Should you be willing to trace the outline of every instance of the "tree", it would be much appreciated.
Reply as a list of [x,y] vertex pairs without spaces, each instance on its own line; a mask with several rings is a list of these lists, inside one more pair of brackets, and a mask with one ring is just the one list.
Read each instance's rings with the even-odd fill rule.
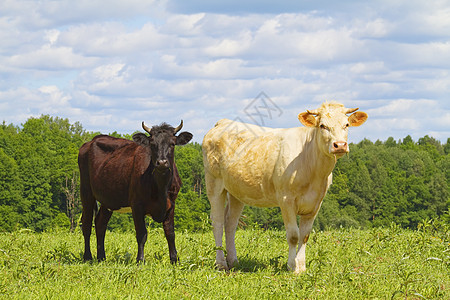
[[15,207],[15,204],[20,201],[20,185],[18,185],[18,167],[14,159],[7,155],[1,147],[0,149],[0,230],[11,231],[16,227],[20,217]]
[[197,143],[190,143],[182,147],[176,147],[175,152],[175,160],[180,177],[182,181],[182,186],[176,201],[175,212],[175,228],[180,229],[198,230],[198,229],[202,228],[205,216],[209,214],[210,209],[209,202],[206,196],[206,192],[204,180],[204,172],[201,145]]
[[443,148],[444,148],[444,153],[446,154],[450,154],[450,138],[448,138],[446,143]]
[[[350,155],[338,160],[333,175],[333,183],[327,193],[314,226],[319,229],[338,227],[361,227],[384,226],[394,222],[404,227],[415,228],[422,219],[429,218],[449,219],[450,201],[450,137],[444,145],[432,137],[425,136],[414,142],[410,135],[397,142],[391,137],[384,142],[378,140],[374,143],[366,139],[357,144],[350,144]],[[0,124],[0,231],[10,231],[24,227],[39,231],[56,226],[69,226],[73,229],[79,216],[77,158],[79,147],[99,133],[86,132],[79,123],[70,124],[69,120],[45,115],[38,118],[30,118],[21,126]],[[205,228],[205,221],[210,210],[205,188],[201,144],[192,143],[182,147],[176,147],[175,160],[183,184],[178,197],[175,210],[175,225],[178,230],[197,230]],[[283,223],[279,208],[258,208],[246,206],[240,224],[266,228],[283,228]],[[130,214],[113,214],[107,228],[115,230],[132,230],[134,225]],[[132,135],[123,135],[113,131],[114,136],[130,139]],[[149,226],[159,226],[151,222]]]
[[70,179],[66,175],[65,187],[64,185],[63,190],[66,196],[66,214],[70,221],[70,231],[74,231],[78,223],[78,219],[77,217],[81,211],[81,200],[79,194],[79,185],[77,181],[79,174],[74,170],[73,175]]

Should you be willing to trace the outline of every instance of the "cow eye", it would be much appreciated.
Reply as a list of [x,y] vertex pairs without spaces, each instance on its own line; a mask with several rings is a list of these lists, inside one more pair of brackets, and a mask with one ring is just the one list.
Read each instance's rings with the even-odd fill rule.
[[345,129],[349,127],[349,123],[348,123],[344,126],[344,130]]
[[325,130],[329,130],[328,127],[323,124],[322,125],[321,123],[320,128]]

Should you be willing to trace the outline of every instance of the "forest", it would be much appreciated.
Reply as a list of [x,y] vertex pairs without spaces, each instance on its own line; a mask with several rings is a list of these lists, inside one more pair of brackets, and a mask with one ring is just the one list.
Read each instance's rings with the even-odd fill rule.
[[[322,230],[337,228],[372,228],[395,224],[403,228],[416,228],[422,220],[439,219],[449,223],[450,193],[449,189],[450,171],[450,137],[444,144],[432,137],[425,136],[416,141],[407,136],[399,141],[389,137],[386,141],[371,141],[366,139],[356,144],[350,144],[350,154],[339,159],[333,172],[333,183],[326,196],[314,225],[315,229]],[[73,229],[77,226],[81,211],[78,187],[79,175],[77,163],[78,148],[84,143],[92,139],[99,132],[87,132],[79,122],[72,124],[66,119],[44,115],[38,118],[30,118],[20,126],[3,122],[0,126],[0,231],[9,232],[24,228],[39,232],[58,227]],[[175,219],[176,230],[198,231],[204,229],[209,222],[209,204],[205,190],[201,146],[197,142],[176,148],[175,159],[183,185],[176,202]],[[284,227],[279,208],[261,208],[245,207],[240,223],[240,228],[257,227],[268,229],[276,229]],[[108,226],[110,230],[127,231],[134,228],[130,214],[114,213]],[[131,135],[114,132],[109,135],[130,139]],[[148,218],[149,227],[161,226]]]

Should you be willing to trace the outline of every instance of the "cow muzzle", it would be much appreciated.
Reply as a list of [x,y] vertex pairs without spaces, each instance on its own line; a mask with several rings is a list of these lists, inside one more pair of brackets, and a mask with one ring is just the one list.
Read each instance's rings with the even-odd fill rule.
[[334,154],[344,154],[349,152],[349,150],[347,142],[342,141],[340,142],[333,142],[331,149],[331,153]]
[[156,164],[156,168],[160,170],[164,170],[169,168],[169,163],[167,159],[160,159],[158,160],[157,160]]

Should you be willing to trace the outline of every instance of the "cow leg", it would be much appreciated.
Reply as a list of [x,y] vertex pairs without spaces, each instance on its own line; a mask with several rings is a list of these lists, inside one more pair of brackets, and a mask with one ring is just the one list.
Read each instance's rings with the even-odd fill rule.
[[294,273],[298,274],[302,272],[306,271],[306,245],[316,216],[311,217],[309,216],[300,216],[299,227],[299,232],[298,251],[295,260],[295,268]]
[[237,265],[238,261],[237,256],[235,244],[235,234],[239,219],[241,215],[242,211],[245,205],[229,193],[228,195],[228,203],[226,207],[225,216],[225,229],[226,245],[227,255],[226,259],[229,267],[231,268]]
[[84,253],[83,257],[84,261],[88,261],[92,260],[92,255],[90,247],[90,239],[92,227],[93,211],[93,209],[88,211],[89,210],[83,208],[82,219],[82,229],[84,240]]
[[96,216],[95,219],[95,227],[97,242],[97,259],[98,261],[102,261],[106,259],[104,243],[106,230],[108,222],[113,212],[109,210],[102,205],[101,204],[99,211]]
[[283,201],[283,205],[280,206],[284,224],[285,225],[287,241],[289,246],[288,262],[287,264],[289,269],[296,272],[296,261],[297,247],[299,240],[300,232],[299,234],[299,229],[297,225],[296,211],[292,206],[286,205],[288,201]]
[[92,224],[94,212],[94,209],[97,204],[95,199],[90,188],[90,184],[85,182],[83,177],[83,173],[80,174],[81,179],[80,186],[80,194],[82,205],[82,216],[81,220],[82,224],[82,231],[84,239],[84,244],[85,248],[83,257],[84,261],[88,261],[92,260],[92,256],[90,246],[90,239],[92,228]]
[[135,228],[138,247],[137,260],[136,258],[137,263],[145,261],[144,260],[144,248],[147,238],[147,230],[145,224],[145,216],[143,208],[134,209],[133,207],[132,212]]
[[212,223],[213,229],[213,233],[215,241],[216,249],[216,264],[219,269],[223,269],[228,270],[228,266],[222,248],[223,226],[224,228],[225,213],[226,191],[224,188],[223,183],[221,179],[217,179],[207,172],[205,174],[205,183],[206,183],[208,199],[209,199],[211,207],[211,211],[210,215]]
[[176,252],[175,242],[174,221],[174,207],[173,205],[168,213],[167,217],[163,222],[163,227],[166,239],[168,243],[170,260],[172,264],[174,264],[178,262],[177,251]]

